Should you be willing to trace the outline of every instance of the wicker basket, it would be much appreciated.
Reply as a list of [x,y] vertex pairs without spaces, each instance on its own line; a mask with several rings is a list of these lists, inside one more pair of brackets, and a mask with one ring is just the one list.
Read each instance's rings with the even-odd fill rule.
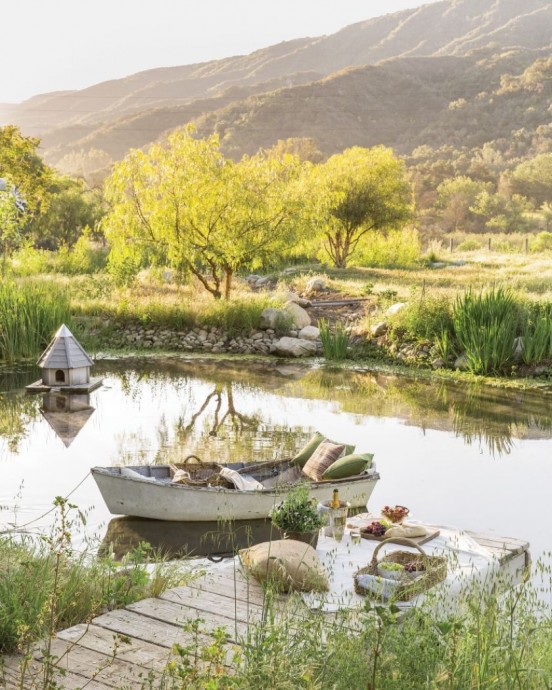
[[211,462],[203,462],[198,456],[190,455],[185,458],[184,462],[176,465],[170,465],[172,481],[175,483],[193,486],[232,486],[229,482],[220,476],[221,465]]
[[[368,576],[373,579],[375,589],[381,589],[381,596],[399,601],[408,601],[442,581],[447,577],[447,562],[445,557],[427,555],[420,545],[415,542],[405,538],[386,539],[378,545],[374,551],[370,564],[356,572],[354,576],[354,582],[355,590],[358,594],[378,596],[378,593],[366,589],[359,584],[359,577]],[[386,589],[385,582],[377,573],[378,565],[382,562],[391,562],[403,565],[409,562],[419,562],[423,563],[425,570],[421,572],[420,576],[412,580],[406,576],[395,585]],[[383,546],[392,543],[411,547],[418,550],[420,554],[414,554],[409,551],[395,551],[388,554],[378,562],[378,553]]]

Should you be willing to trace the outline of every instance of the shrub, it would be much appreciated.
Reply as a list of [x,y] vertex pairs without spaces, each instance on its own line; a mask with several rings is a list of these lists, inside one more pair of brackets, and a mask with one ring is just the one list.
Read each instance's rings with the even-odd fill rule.
[[84,233],[73,247],[62,246],[58,251],[52,251],[34,248],[30,246],[23,247],[14,255],[12,263],[14,274],[21,276],[30,276],[42,274],[58,273],[67,275],[92,274],[102,270],[106,264],[106,250],[90,240],[88,234]]
[[361,252],[359,249],[357,264],[361,266],[394,267],[412,267],[419,263],[421,256],[421,243],[416,229],[405,229],[403,230],[392,230],[384,234],[374,231],[367,234],[367,239]]
[[449,333],[453,332],[452,322],[451,305],[448,298],[440,295],[431,295],[422,290],[418,296],[415,291],[410,302],[400,311],[390,318],[390,335],[392,339],[402,339],[422,341],[435,339],[445,331]]
[[469,238],[458,244],[456,248],[457,251],[463,252],[480,250],[484,247],[484,243],[481,239]]
[[498,373],[503,372],[512,361],[512,350],[517,328],[519,307],[511,291],[503,288],[493,288],[475,295],[470,289],[456,299],[453,309],[453,319],[455,335],[467,358],[468,369],[473,373],[479,374]]
[[543,231],[537,234],[535,238],[531,241],[530,246],[531,251],[536,253],[546,251],[552,251],[552,232]]

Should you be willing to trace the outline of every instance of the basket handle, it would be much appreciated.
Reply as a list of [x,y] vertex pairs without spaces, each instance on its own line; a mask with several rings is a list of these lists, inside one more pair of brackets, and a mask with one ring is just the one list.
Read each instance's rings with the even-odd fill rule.
[[396,544],[410,547],[415,548],[419,551],[423,558],[425,563],[427,560],[427,556],[426,552],[422,549],[420,545],[410,539],[403,537],[395,537],[386,539],[378,544],[374,550],[371,563],[371,567],[377,567],[377,555],[381,548],[386,545],[392,543]]
[[204,461],[196,455],[192,454],[190,455],[188,455],[184,460],[182,464],[184,467],[188,462],[189,460],[194,459],[198,461],[199,463],[203,463]]

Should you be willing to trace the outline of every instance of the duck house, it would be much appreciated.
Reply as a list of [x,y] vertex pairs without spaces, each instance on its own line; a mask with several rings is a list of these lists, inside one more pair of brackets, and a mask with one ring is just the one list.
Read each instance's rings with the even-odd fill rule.
[[73,392],[77,393],[90,392],[101,385],[103,379],[90,377],[90,368],[94,366],[94,362],[64,323],[59,329],[50,343],[39,359],[37,364],[42,370],[42,379],[28,386],[27,390],[33,392],[47,392],[53,389],[58,389],[63,392],[69,393]]

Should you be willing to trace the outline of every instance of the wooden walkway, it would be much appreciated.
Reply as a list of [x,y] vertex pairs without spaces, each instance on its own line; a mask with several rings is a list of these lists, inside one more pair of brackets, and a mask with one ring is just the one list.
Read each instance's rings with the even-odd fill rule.
[[[227,569],[222,572],[211,572],[193,581],[189,585],[168,590],[158,598],[147,599],[99,616],[87,625],[78,625],[60,632],[52,642],[51,654],[57,657],[57,688],[97,690],[156,687],[162,676],[163,670],[172,657],[172,649],[176,642],[184,647],[195,645],[195,634],[186,628],[186,624],[201,618],[202,622],[197,639],[201,648],[214,642],[209,633],[223,626],[229,636],[226,663],[230,669],[235,648],[250,628],[262,620],[265,600],[263,590],[255,580],[248,579],[238,569]],[[473,538],[499,558],[502,572],[516,578],[529,562],[528,543],[519,540],[471,533]],[[17,688],[43,688],[42,652],[37,648],[23,683],[21,679],[21,657],[4,658],[4,669],[0,673],[0,687],[11,690]],[[280,610],[286,609],[292,615],[310,615],[298,597],[280,596],[276,604]]]

